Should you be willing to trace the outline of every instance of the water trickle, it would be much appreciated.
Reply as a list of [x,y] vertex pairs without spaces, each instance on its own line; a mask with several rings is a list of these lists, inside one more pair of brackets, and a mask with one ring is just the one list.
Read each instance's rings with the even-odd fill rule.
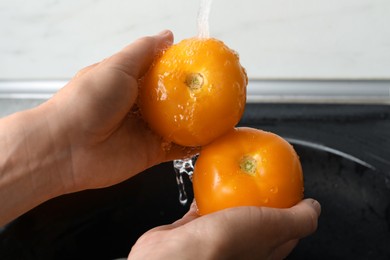
[[[182,205],[186,205],[188,201],[188,198],[185,187],[185,180],[183,177],[186,173],[192,182],[192,176],[194,168],[195,163],[198,156],[198,154],[190,158],[181,160],[181,159],[173,161],[174,171],[175,169],[176,179],[177,183],[179,192],[179,201]],[[198,38],[209,38],[209,17],[211,6],[212,0],[200,0],[200,3],[197,20]],[[187,54],[192,55],[192,52]]]
[[176,177],[176,181],[178,186],[179,194],[179,201],[183,206],[187,204],[188,200],[188,198],[185,187],[185,183],[183,178],[183,174],[181,173],[175,168]]
[[198,37],[201,38],[209,38],[210,35],[209,30],[209,15],[211,7],[212,0],[200,0],[200,7],[198,13],[197,21],[198,31]]
[[196,155],[190,158],[181,160],[181,159],[173,161],[173,164],[176,176],[177,186],[178,184],[179,197],[179,201],[183,206],[187,204],[188,200],[188,197],[186,191],[185,185],[185,181],[183,177],[186,173],[191,181],[192,181],[192,175],[194,170],[194,166],[198,155]]

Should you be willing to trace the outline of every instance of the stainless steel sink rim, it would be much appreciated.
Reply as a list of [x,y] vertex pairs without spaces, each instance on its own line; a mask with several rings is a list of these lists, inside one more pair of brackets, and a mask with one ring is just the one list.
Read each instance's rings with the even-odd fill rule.
[[[251,79],[248,84],[247,99],[247,103],[334,103],[357,104],[390,104],[390,79],[340,79],[336,80],[322,79]],[[48,99],[68,82],[68,80],[0,80],[0,98],[21,99]]]

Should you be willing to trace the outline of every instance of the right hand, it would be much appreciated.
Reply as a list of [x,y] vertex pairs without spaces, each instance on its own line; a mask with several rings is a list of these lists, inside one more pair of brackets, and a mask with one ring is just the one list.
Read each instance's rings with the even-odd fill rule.
[[311,234],[317,229],[317,223],[321,210],[321,206],[316,200],[306,199],[291,208],[281,209],[262,207],[240,207],[223,210],[208,215],[200,216],[196,214],[196,207],[194,203],[189,212],[181,219],[172,224],[158,227],[147,232],[136,242],[131,251],[128,259],[238,259],[283,259],[291,252],[298,242],[298,240]]

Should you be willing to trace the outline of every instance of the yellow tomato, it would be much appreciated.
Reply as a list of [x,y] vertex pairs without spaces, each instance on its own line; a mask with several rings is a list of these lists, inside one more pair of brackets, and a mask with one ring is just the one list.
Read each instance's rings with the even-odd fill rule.
[[166,140],[185,146],[201,146],[209,143],[235,126],[239,121],[243,113],[246,101],[247,76],[244,68],[240,65],[238,55],[221,41],[211,38],[206,39],[198,38],[191,38],[182,41],[164,51],[141,81],[139,95],[139,105],[142,116],[149,125],[151,129]]
[[302,170],[299,158],[291,145],[278,135],[268,132],[251,128],[236,128],[209,144],[203,147],[196,162],[193,177],[193,185],[195,198],[199,212],[202,215],[227,208],[241,206],[263,206],[281,208],[291,207],[302,200],[304,191]]

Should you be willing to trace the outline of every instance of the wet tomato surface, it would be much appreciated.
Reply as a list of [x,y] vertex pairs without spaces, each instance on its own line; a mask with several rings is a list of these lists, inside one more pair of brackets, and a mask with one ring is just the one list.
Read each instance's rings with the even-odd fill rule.
[[234,127],[240,119],[243,113],[246,101],[246,88],[248,80],[245,70],[240,64],[238,55],[221,41],[213,38],[188,38],[170,47],[159,56],[141,81],[139,95],[139,105],[143,118],[149,125],[151,129],[168,141],[185,146],[201,146],[205,145]]
[[290,207],[302,200],[304,191],[302,170],[298,155],[290,144],[278,135],[253,128],[235,128],[226,134],[203,147],[196,162],[193,177],[193,183],[195,199],[198,207],[199,214],[203,215],[227,208],[241,206],[262,206],[280,208]]

